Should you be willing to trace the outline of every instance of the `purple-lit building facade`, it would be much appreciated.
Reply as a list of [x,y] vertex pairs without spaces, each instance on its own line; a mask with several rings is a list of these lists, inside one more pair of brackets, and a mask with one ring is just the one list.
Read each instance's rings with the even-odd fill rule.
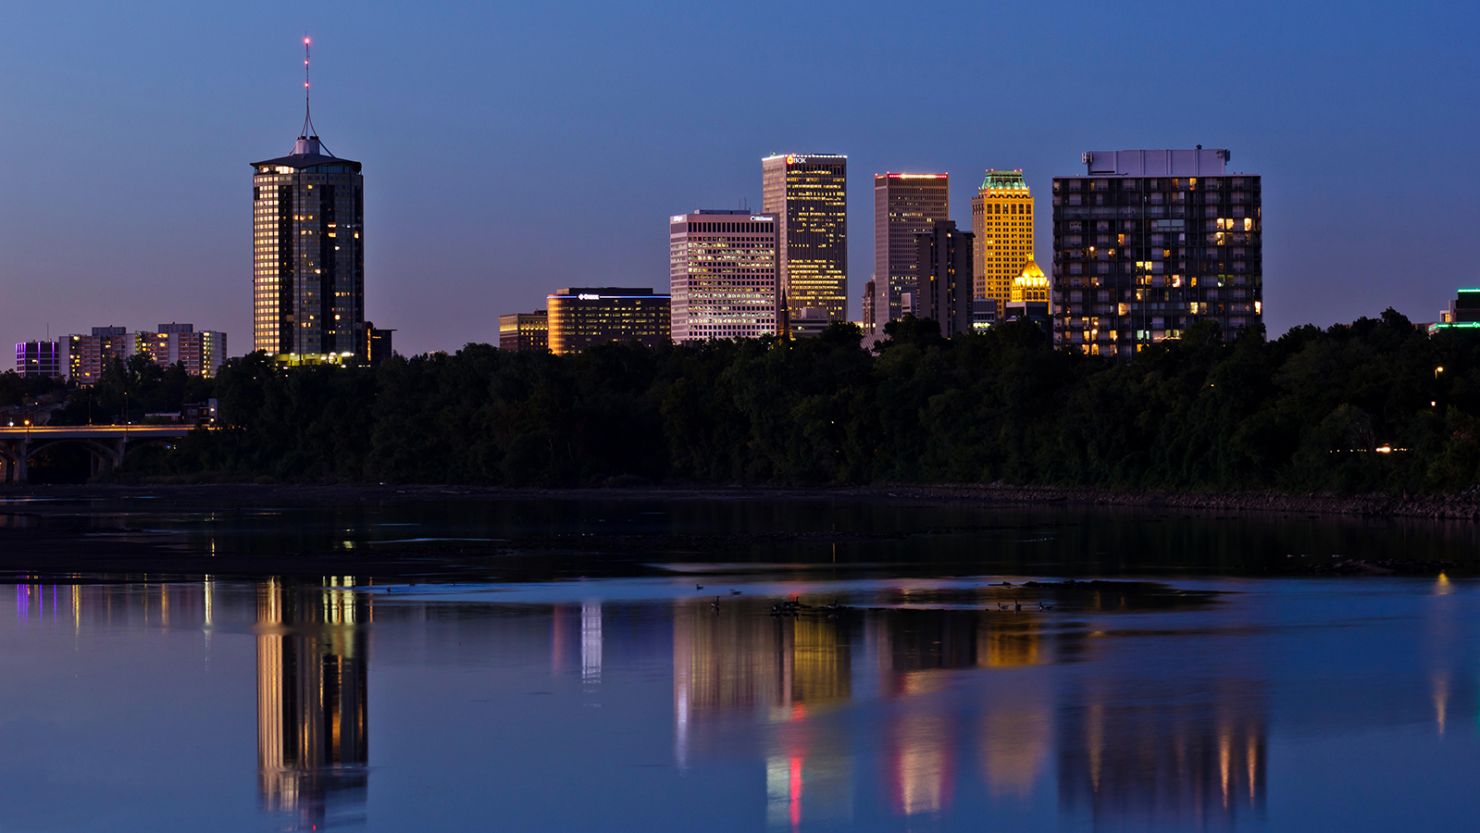
[[63,375],[59,349],[56,341],[24,341],[15,344],[15,372],[25,378],[57,378]]

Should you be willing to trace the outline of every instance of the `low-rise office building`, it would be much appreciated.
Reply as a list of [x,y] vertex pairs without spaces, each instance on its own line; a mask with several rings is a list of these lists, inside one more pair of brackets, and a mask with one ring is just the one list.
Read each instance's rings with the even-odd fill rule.
[[548,350],[548,319],[546,310],[538,310],[531,312],[502,314],[499,319],[499,348],[503,350],[544,352]]
[[670,336],[670,295],[656,293],[650,288],[598,287],[572,287],[560,289],[547,297],[548,345],[551,352],[560,355],[577,353],[596,345],[615,342],[635,342],[652,347],[668,343]]

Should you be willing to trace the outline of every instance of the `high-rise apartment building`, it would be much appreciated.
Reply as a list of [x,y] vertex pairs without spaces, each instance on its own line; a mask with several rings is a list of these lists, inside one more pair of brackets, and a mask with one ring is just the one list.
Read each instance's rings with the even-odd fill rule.
[[98,383],[105,368],[113,362],[126,360],[138,350],[137,338],[122,326],[93,327],[88,335],[77,334],[64,337],[58,341],[61,362],[66,375],[79,385],[87,386]]
[[58,342],[52,341],[27,341],[15,343],[15,373],[24,378],[57,378],[63,375]]
[[814,329],[817,322],[846,321],[847,265],[847,221],[846,156],[827,154],[782,154],[762,159],[763,187],[762,212],[777,217],[778,227],[779,273],[783,314],[787,333],[795,335],[795,322],[806,322],[807,329]]
[[162,366],[182,365],[189,376],[214,377],[226,357],[226,334],[218,331],[196,331],[192,324],[170,323],[160,325],[155,332],[140,332],[135,335],[135,351],[147,355],[153,362]]
[[544,352],[548,350],[548,318],[545,310],[537,310],[532,312],[503,314],[499,319],[499,348],[503,350]]
[[670,217],[670,260],[671,336],[675,343],[715,339],[754,338],[778,333],[779,301],[777,263],[777,224],[775,216],[732,210],[702,210]]
[[668,343],[670,334],[670,299],[668,295],[656,294],[651,288],[575,287],[561,289],[547,297],[548,343],[550,351],[558,355],[577,353],[596,345],[614,342],[636,342],[652,347]]
[[1216,321],[1226,339],[1262,318],[1261,177],[1227,172],[1227,149],[1095,151],[1084,154],[1087,174],[1053,179],[1053,329],[1056,342],[1091,354],[1127,358],[1150,343],[1179,338],[1197,321]]
[[254,347],[287,364],[342,363],[365,359],[367,341],[364,298],[363,181],[360,162],[336,157],[322,144],[306,110],[304,125],[289,155],[253,163]]
[[911,301],[917,306],[920,300],[905,297],[914,291],[920,278],[917,236],[930,233],[936,221],[949,219],[949,175],[944,173],[886,173],[874,175],[875,291],[880,295],[874,306],[877,325],[900,318],[909,308]]
[[918,301],[914,316],[934,320],[939,326],[942,335],[948,337],[972,331],[973,318],[972,275],[973,233],[959,231],[954,221],[938,220],[933,222],[929,231],[916,237],[919,272],[915,293]]
[[974,292],[976,297],[994,301],[999,312],[1010,298],[1011,285],[1026,263],[1034,258],[1034,200],[1021,171],[989,169],[979,190],[972,203],[973,231],[975,235],[974,266]]

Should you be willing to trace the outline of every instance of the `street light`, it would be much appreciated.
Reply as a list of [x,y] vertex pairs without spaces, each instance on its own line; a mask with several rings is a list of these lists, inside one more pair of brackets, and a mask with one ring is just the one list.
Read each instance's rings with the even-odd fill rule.
[[1436,366],[1434,369],[1434,378],[1437,380],[1444,371],[1444,366]]

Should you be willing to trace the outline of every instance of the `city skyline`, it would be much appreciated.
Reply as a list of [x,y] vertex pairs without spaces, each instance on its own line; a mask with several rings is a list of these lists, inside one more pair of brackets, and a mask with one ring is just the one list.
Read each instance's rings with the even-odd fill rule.
[[[1212,11],[1182,10],[1174,21],[1131,15],[1148,33],[1216,26],[1228,37],[1179,45],[1155,61],[1114,43],[1102,55],[1133,73],[1176,59],[1190,71],[1161,82],[1172,97],[1216,76],[1222,93],[1184,99],[1175,128],[1144,123],[1092,97],[1070,94],[1089,57],[1024,70],[989,111],[964,105],[928,134],[870,119],[869,101],[904,89],[867,50],[868,36],[887,27],[909,43],[936,43],[926,68],[963,77],[982,65],[971,44],[1010,25],[1039,50],[1091,24],[1053,19],[1047,10],[1009,9],[994,17],[970,10],[946,33],[866,5],[803,56],[803,33],[779,32],[761,44],[774,66],[758,68],[756,90],[741,89],[679,121],[648,97],[672,80],[666,68],[716,50],[710,34],[732,27],[752,45],[766,15],[707,9],[689,21],[623,27],[647,52],[620,85],[605,93],[581,85],[596,69],[628,59],[633,50],[599,43],[617,13],[596,8],[579,25],[542,10],[374,12],[355,22],[336,12],[173,14],[167,9],[9,10],[4,71],[17,80],[2,103],[16,128],[0,138],[0,148],[13,158],[67,157],[69,166],[21,166],[0,215],[1,334],[13,343],[123,320],[177,319],[212,322],[244,344],[250,328],[250,265],[240,165],[287,146],[301,113],[301,34],[315,37],[315,118],[338,151],[377,172],[367,197],[366,317],[396,327],[402,351],[455,350],[468,341],[495,342],[499,312],[535,308],[552,287],[566,285],[662,285],[668,255],[657,222],[684,206],[760,206],[755,158],[786,149],[828,149],[850,156],[848,318],[855,320],[873,257],[870,177],[892,169],[953,172],[954,221],[986,168],[1021,168],[1035,195],[1078,168],[1079,153],[1094,147],[1231,147],[1231,170],[1262,173],[1271,232],[1265,239],[1266,321],[1272,336],[1300,323],[1331,324],[1394,307],[1418,321],[1435,320],[1455,287],[1474,283],[1460,243],[1479,217],[1446,147],[1478,120],[1470,109],[1438,106],[1460,95],[1478,60],[1456,37],[1477,12],[1423,6],[1393,25],[1378,26],[1319,2],[1287,13],[1259,6],[1231,20]],[[622,216],[564,247],[544,237],[577,197],[625,202]],[[583,56],[538,81],[517,82],[542,43],[561,37]],[[770,78],[809,68],[841,86],[825,100],[775,88]],[[430,145],[468,161],[462,178],[423,180],[415,154]],[[1363,172],[1378,166],[1404,171],[1380,200]],[[1050,263],[1048,211],[1035,212],[1036,261]],[[1372,55],[1410,55],[1408,63],[1379,71]],[[152,174],[187,153],[179,174]],[[666,176],[644,179],[638,169],[659,166]],[[170,217],[170,235],[153,231],[160,216]],[[493,32],[496,48],[469,48]],[[704,88],[703,77],[686,81],[680,92]]]

